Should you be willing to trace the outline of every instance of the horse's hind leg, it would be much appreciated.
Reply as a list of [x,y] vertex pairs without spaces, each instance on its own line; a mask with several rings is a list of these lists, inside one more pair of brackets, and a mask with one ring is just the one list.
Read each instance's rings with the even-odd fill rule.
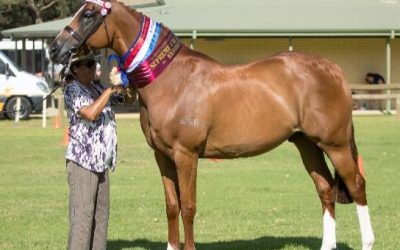
[[351,197],[356,203],[359,222],[361,231],[363,250],[367,250],[371,249],[374,242],[374,237],[371,224],[367,203],[365,187],[365,180],[357,166],[356,159],[352,154],[350,143],[343,145],[335,145],[323,146],[324,150],[332,162],[338,174],[345,184],[349,192]]
[[155,151],[155,156],[157,163],[159,167],[165,191],[165,195],[166,211],[168,222],[168,245],[167,250],[176,250],[180,248],[179,233],[179,215],[180,211],[179,196],[179,188],[177,175],[176,168],[174,163],[159,152]]
[[307,171],[313,180],[317,190],[322,205],[323,215],[323,240],[321,249],[332,249],[336,248],[335,216],[335,197],[334,180],[327,166],[321,149],[319,148],[303,134],[299,133],[294,135],[289,140],[294,143],[300,152],[302,160]]

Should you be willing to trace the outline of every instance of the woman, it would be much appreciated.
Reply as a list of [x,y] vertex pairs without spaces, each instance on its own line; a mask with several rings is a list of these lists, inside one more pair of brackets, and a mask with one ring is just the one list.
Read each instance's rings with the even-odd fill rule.
[[109,176],[108,169],[114,170],[116,165],[117,145],[117,139],[115,117],[110,105],[110,98],[121,91],[121,86],[114,86],[110,88],[105,88],[93,82],[95,76],[96,64],[93,54],[83,51],[72,58],[69,70],[72,77],[65,87],[64,94],[65,106],[69,121],[69,131],[70,139],[65,156],[68,182],[70,188],[69,199],[69,221],[70,222],[68,249],[106,249],[109,212]]

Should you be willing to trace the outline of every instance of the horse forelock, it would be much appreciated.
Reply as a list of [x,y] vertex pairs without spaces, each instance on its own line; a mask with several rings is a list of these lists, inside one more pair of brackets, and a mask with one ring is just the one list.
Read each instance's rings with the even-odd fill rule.
[[82,5],[74,15],[72,18],[71,23],[74,21],[83,10],[85,6],[86,5]]
[[126,7],[125,3],[122,1],[117,1],[118,3],[125,7]]

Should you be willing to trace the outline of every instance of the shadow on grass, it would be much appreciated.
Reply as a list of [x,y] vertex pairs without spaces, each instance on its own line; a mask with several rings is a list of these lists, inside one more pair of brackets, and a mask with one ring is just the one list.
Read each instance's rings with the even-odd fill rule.
[[[292,246],[295,247],[301,247],[311,249],[320,249],[322,241],[321,238],[309,237],[262,237],[257,239],[245,240],[239,240],[205,243],[196,243],[196,248],[200,250],[208,249],[211,250],[253,250],[269,249],[267,250],[281,249]],[[108,240],[107,249],[114,250],[120,250],[134,248],[140,248],[148,250],[165,250],[167,247],[167,242],[151,241],[144,239],[131,240],[133,241],[123,240]],[[337,243],[337,248],[343,250],[352,250],[347,244],[341,243]]]

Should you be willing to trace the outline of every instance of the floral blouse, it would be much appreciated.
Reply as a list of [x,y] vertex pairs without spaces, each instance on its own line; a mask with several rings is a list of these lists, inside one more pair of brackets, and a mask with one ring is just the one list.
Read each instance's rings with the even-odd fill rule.
[[101,85],[94,84],[96,95],[77,81],[74,81],[65,88],[64,95],[64,100],[69,122],[69,130],[70,140],[66,151],[65,158],[74,162],[86,169],[96,172],[103,172],[110,168],[113,172],[116,164],[117,148],[117,139],[115,119],[115,115],[111,108],[109,101],[96,121],[91,121],[81,118],[79,112],[83,108],[91,104],[100,96],[104,89]]

